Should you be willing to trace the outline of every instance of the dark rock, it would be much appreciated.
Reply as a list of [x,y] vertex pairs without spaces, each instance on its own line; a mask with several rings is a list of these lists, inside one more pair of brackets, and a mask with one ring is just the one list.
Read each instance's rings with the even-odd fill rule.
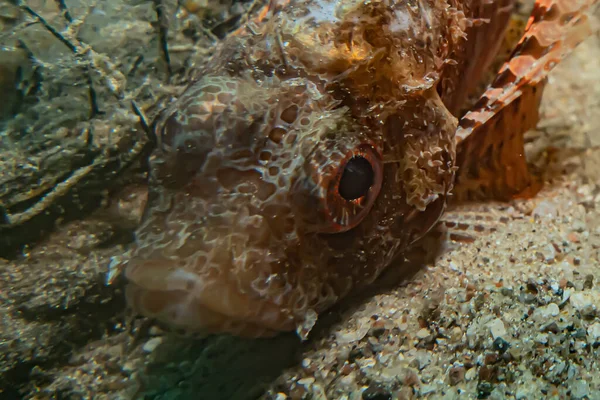
[[494,349],[497,351],[501,354],[502,354],[510,347],[510,343],[509,343],[502,338],[500,337],[499,337],[494,340],[493,345]]
[[390,392],[380,386],[375,384],[371,384],[362,394],[362,400],[391,400],[392,396]]
[[484,381],[479,383],[477,386],[477,399],[487,399],[493,391],[494,387],[491,383]]
[[463,381],[465,377],[465,368],[461,366],[459,367],[454,367],[449,370],[448,374],[450,385],[454,386]]

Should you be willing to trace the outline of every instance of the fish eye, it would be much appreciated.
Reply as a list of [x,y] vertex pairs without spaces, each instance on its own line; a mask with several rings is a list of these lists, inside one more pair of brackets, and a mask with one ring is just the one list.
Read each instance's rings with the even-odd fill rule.
[[326,228],[321,227],[321,232],[333,233],[346,231],[358,225],[368,213],[375,201],[381,188],[383,177],[383,165],[381,156],[374,146],[367,144],[361,144],[346,153],[338,163],[330,176],[325,208],[325,213],[328,217],[328,224]]
[[325,147],[320,151],[314,152],[311,157],[303,166],[307,170],[303,170],[298,174],[301,178],[294,181],[291,191],[291,199],[301,219],[303,227],[306,231],[330,234],[345,232],[357,226],[368,214],[379,195],[383,181],[383,162],[381,154],[377,146],[369,141],[352,146],[344,145],[333,149]]
[[356,200],[367,195],[374,182],[375,174],[373,167],[368,159],[359,155],[350,158],[344,167],[338,186],[339,195],[344,199],[349,201]]

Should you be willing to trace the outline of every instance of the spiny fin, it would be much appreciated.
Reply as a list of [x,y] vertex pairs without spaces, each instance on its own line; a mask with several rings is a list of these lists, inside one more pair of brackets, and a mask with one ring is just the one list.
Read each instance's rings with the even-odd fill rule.
[[[494,80],[501,66],[509,59],[524,33],[528,18],[516,12],[512,12],[508,25],[496,54],[484,71],[479,75],[473,75],[480,77],[473,81],[468,74],[463,75],[463,80],[470,82],[469,84],[463,83],[461,85],[470,85],[471,89],[468,92],[468,94],[460,106],[458,113],[456,114],[459,118],[469,111],[476,104],[480,97]],[[481,68],[486,64],[482,63],[478,66]]]
[[508,200],[518,197],[533,197],[541,187],[541,182],[530,173],[524,152],[524,133],[536,126],[539,119],[538,111],[544,84],[544,81],[536,86],[526,86],[521,91],[521,95],[504,108],[476,130],[466,139],[461,142],[457,148],[457,162],[458,168],[452,201],[478,200],[485,199]]
[[592,33],[588,16],[589,8],[599,0],[538,0],[529,19],[526,31],[509,60],[503,65],[494,81],[477,103],[461,120],[456,134],[458,171],[454,194],[457,201],[491,198],[501,200],[506,200],[517,197],[531,197],[540,189],[541,183],[529,173],[524,154],[524,132],[536,126],[538,119],[538,110],[542,89],[549,71]]
[[[474,93],[475,89],[480,85],[485,73],[497,56],[505,38],[505,33],[510,25],[510,21],[514,8],[515,0],[498,0],[491,2],[481,1],[475,2],[471,21],[472,25],[467,28],[467,34],[463,49],[464,51],[465,67],[457,70],[450,69],[459,76],[444,76],[441,84],[450,86],[445,92],[444,101],[449,111],[458,117],[460,112],[464,110],[467,97],[481,94],[482,90],[478,93]],[[486,84],[492,81],[488,80]]]

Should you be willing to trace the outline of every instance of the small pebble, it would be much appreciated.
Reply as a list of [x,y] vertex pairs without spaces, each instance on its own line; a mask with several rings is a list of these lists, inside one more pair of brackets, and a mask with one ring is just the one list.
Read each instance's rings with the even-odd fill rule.
[[498,360],[498,355],[494,353],[489,353],[485,355],[484,360],[484,364],[487,365],[491,365],[495,364]]
[[582,328],[580,328],[575,331],[575,332],[572,333],[573,338],[578,339],[582,339],[586,337],[586,330]]
[[535,336],[535,341],[541,344],[546,345],[548,342],[548,334],[544,333],[540,333]]
[[566,302],[570,300],[571,292],[570,290],[564,290],[563,292],[561,301],[559,306],[562,307]]
[[480,399],[484,399],[488,398],[493,390],[493,385],[490,383],[485,381],[481,381],[477,386],[477,398]]
[[571,364],[569,367],[567,374],[567,379],[571,380],[579,376],[580,372],[579,373],[579,368],[575,365]]
[[600,297],[600,295],[595,296],[590,293],[584,292],[578,292],[571,294],[570,299],[571,304],[576,310],[580,311],[587,307],[594,306],[596,300],[600,300],[595,297]]
[[587,332],[593,342],[596,342],[600,340],[600,322],[595,322],[597,323],[592,324],[587,328]]
[[152,352],[162,343],[163,339],[162,337],[154,337],[146,342],[141,349],[145,352],[150,353]]
[[518,389],[515,396],[517,400],[526,400],[528,396],[528,389],[524,387],[522,387]]
[[437,390],[437,386],[433,384],[427,384],[421,386],[419,391],[422,396],[426,396],[431,394],[435,392]]
[[392,398],[391,393],[378,385],[373,384],[363,391],[362,396],[362,400],[391,400]]
[[537,308],[534,312],[532,316],[533,320],[540,322],[545,322],[552,317],[559,315],[560,311],[559,307],[556,303],[551,303],[545,306]]
[[519,295],[519,301],[525,304],[534,304],[536,301],[537,300],[535,295],[531,293],[521,292]]
[[427,328],[422,328],[416,333],[416,337],[419,339],[424,339],[428,337],[431,333]]
[[309,387],[315,382],[315,378],[311,377],[306,377],[308,378],[304,378],[297,381],[298,384],[304,386],[308,388]]
[[589,392],[589,384],[584,380],[578,380],[571,384],[571,398],[575,400],[582,399],[588,396]]
[[547,263],[551,263],[555,261],[556,257],[556,251],[555,247],[551,244],[548,244],[548,245],[541,249],[541,253],[545,262]]
[[584,281],[583,288],[584,290],[591,289],[593,288],[594,284],[594,276],[590,274],[586,276]]
[[502,320],[498,318],[496,318],[489,323],[488,322],[488,326],[494,340],[500,337],[506,337],[507,333],[506,329]]
[[476,368],[471,368],[467,370],[465,374],[465,378],[467,381],[471,381],[475,379],[477,376],[477,372]]
[[548,200],[541,200],[537,205],[533,211],[533,216],[535,217],[547,219],[554,219],[558,216],[558,212],[556,203],[552,201]]
[[416,352],[415,359],[417,361],[418,367],[421,370],[428,366],[432,361],[432,356],[431,352],[421,350]]
[[552,322],[543,326],[541,329],[542,332],[548,332],[556,334],[560,332],[560,328],[559,328],[557,323],[556,322]]
[[450,333],[451,338],[453,341],[457,341],[461,339],[463,334],[463,333],[460,327],[456,326],[457,327],[453,327]]
[[495,350],[496,350],[501,354],[503,354],[510,346],[510,344],[501,337],[498,337],[494,340],[493,345]]
[[449,370],[448,374],[450,385],[454,386],[461,382],[465,379],[465,368],[461,366],[457,367],[454,367]]
[[595,304],[589,304],[584,307],[580,310],[581,316],[586,319],[594,319],[597,313],[597,308]]
[[130,361],[126,361],[123,365],[122,370],[125,372],[130,373],[134,371],[135,369],[135,365],[134,363]]

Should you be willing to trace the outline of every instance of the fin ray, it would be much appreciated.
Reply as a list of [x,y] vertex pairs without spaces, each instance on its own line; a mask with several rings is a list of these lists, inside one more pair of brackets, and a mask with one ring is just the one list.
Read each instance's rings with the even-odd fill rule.
[[591,34],[588,11],[599,0],[538,0],[530,16],[525,33],[508,61],[503,65],[494,81],[482,96],[477,104],[461,120],[456,134],[458,174],[454,192],[457,200],[493,199],[506,200],[517,197],[531,197],[541,188],[541,182],[530,174],[524,154],[524,133],[536,126],[539,117],[538,110],[546,78],[551,69],[563,59],[580,43]]
[[486,71],[494,61],[503,42],[505,32],[510,24],[510,20],[516,0],[499,0],[494,2],[474,1],[471,21],[472,25],[467,30],[467,39],[465,43],[464,53],[465,66],[451,72],[458,76],[443,76],[443,85],[449,85],[448,90],[444,90],[445,94],[443,99],[450,112],[457,116],[463,108],[467,98],[478,93],[473,93],[482,80]]

